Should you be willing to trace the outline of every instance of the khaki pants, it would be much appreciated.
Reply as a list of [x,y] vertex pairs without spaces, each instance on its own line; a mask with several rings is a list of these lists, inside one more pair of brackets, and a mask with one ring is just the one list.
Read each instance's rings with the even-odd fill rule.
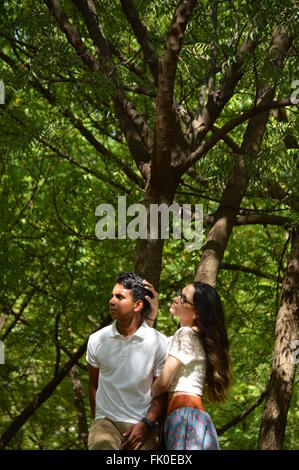
[[[116,422],[106,417],[94,420],[91,426],[88,438],[88,450],[120,450],[121,446],[124,441],[122,434],[130,428],[131,424],[129,423]],[[158,425],[157,424],[139,450],[148,450],[157,449],[158,445],[159,433]]]

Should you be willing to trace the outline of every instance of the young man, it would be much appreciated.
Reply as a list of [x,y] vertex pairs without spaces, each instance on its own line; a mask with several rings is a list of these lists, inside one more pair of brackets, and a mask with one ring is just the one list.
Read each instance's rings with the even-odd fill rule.
[[162,413],[163,397],[152,400],[150,391],[152,383],[161,373],[167,354],[167,338],[156,330],[148,326],[144,319],[151,305],[144,297],[150,293],[145,288],[141,278],[134,273],[123,273],[117,278],[109,304],[110,313],[114,322],[91,335],[88,342],[86,358],[88,363],[89,381],[89,393],[91,409],[94,419],[89,433],[88,446],[90,450],[118,450],[122,449],[141,450],[157,449],[158,433],[157,420]]

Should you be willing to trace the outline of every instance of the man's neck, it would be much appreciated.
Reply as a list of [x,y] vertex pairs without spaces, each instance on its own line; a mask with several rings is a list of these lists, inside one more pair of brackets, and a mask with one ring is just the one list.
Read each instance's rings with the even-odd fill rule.
[[120,334],[124,336],[125,339],[127,339],[131,336],[138,330],[142,323],[142,319],[140,317],[136,318],[134,317],[129,323],[127,322],[121,322],[117,319],[116,326],[116,327]]

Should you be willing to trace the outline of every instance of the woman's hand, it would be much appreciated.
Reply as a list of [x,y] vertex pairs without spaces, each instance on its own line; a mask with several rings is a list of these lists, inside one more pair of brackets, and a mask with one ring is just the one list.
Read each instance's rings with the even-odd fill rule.
[[149,302],[150,306],[149,310],[147,312],[146,317],[152,321],[154,321],[155,320],[158,313],[158,295],[153,286],[147,280],[143,279],[143,283],[145,288],[149,290],[152,294],[152,298],[148,295],[145,296],[145,299]]

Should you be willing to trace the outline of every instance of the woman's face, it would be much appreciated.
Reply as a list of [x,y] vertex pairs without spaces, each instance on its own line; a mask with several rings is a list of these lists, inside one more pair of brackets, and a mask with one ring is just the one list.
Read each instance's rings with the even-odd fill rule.
[[170,308],[170,313],[174,316],[176,316],[182,319],[188,318],[189,316],[193,316],[195,312],[195,309],[193,305],[193,297],[195,290],[194,286],[191,283],[182,289],[181,298],[180,296],[176,296]]

